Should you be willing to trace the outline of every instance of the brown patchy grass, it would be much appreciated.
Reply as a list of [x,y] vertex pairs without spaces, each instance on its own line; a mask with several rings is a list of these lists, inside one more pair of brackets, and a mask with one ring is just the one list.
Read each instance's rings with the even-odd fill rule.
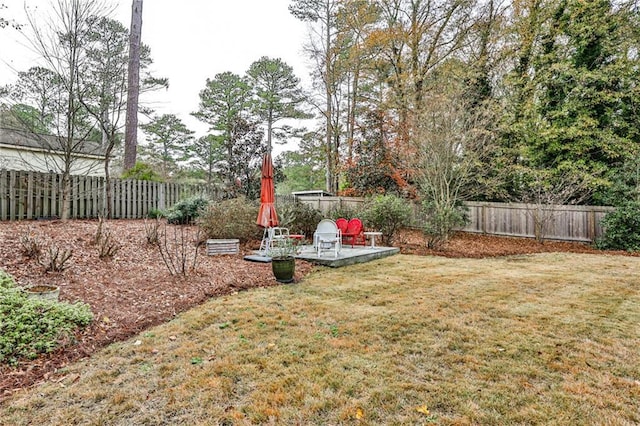
[[455,259],[401,255],[347,268],[316,271],[300,284],[258,289],[214,299],[128,341],[113,344],[92,357],[68,367],[62,380],[19,392],[0,406],[0,423],[16,425],[39,424],[127,425],[132,424],[492,424],[640,424],[640,320],[639,257],[551,253],[488,259]]

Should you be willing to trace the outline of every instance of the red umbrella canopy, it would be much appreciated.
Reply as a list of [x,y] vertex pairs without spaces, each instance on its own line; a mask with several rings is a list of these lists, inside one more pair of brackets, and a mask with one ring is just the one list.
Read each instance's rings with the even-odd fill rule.
[[263,159],[262,167],[261,190],[261,194],[260,198],[261,202],[260,208],[256,223],[260,226],[267,228],[268,227],[274,227],[278,225],[278,219],[274,204],[275,200],[275,187],[273,177],[273,167],[270,153],[266,153]]

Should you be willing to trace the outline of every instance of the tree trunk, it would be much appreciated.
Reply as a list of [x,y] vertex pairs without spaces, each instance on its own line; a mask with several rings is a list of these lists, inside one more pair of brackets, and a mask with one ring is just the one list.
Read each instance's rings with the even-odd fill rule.
[[357,100],[359,93],[360,62],[359,58],[354,71],[351,96],[350,107],[348,113],[348,137],[347,135],[348,147],[347,160],[350,164],[353,159],[353,147],[355,135],[356,115]]
[[105,165],[104,163],[105,179],[105,217],[109,219],[113,217],[112,206],[113,197],[111,185],[111,180],[109,168],[110,168],[111,153],[115,144],[113,141],[115,137],[113,134],[105,153]]
[[[332,146],[333,140],[333,130],[332,117],[333,113],[332,102],[332,93],[328,80],[326,83],[326,125],[326,177],[326,189],[328,192],[332,192],[332,186],[334,170],[335,165],[332,160],[333,152]],[[329,79],[329,72],[327,67],[327,74],[326,78]]]
[[71,177],[67,171],[63,171],[61,181],[60,183],[61,187],[60,214],[60,218],[64,221],[68,220],[70,215],[71,181]]
[[139,87],[140,54],[143,0],[132,0],[132,17],[131,21],[128,72],[128,89],[126,119],[125,142],[124,165],[124,171],[128,170],[134,167],[136,162],[137,150],[138,102],[140,88]]
[[272,140],[273,120],[273,112],[270,106],[269,114],[267,122],[267,139],[268,151],[270,155],[272,151]]
[[333,185],[336,163],[332,161],[333,153],[332,145],[333,139],[333,125],[332,121],[333,117],[333,77],[331,69],[332,58],[331,51],[331,29],[330,25],[331,19],[329,6],[326,9],[326,25],[325,44],[326,48],[325,57],[325,76],[326,116],[326,164],[327,168],[326,173],[326,190],[333,193]]

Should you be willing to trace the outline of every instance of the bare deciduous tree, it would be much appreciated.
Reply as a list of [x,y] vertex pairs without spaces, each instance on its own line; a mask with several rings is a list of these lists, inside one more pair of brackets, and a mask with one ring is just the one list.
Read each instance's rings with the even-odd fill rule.
[[542,243],[555,221],[558,212],[555,207],[559,205],[577,204],[585,200],[591,194],[589,180],[575,172],[569,172],[559,173],[555,171],[543,169],[533,169],[522,167],[518,171],[522,181],[520,200],[528,205],[527,214],[531,217],[534,227],[534,236],[536,240]]
[[29,39],[30,44],[39,57],[42,66],[52,72],[55,77],[55,86],[47,88],[53,93],[47,106],[47,113],[40,118],[46,119],[54,136],[53,138],[40,138],[48,147],[48,151],[55,160],[50,162],[61,175],[61,219],[67,219],[69,215],[69,204],[71,192],[71,173],[74,165],[79,159],[76,153],[91,150],[91,138],[94,130],[81,103],[81,99],[86,89],[81,77],[87,62],[86,50],[84,46],[91,31],[92,17],[106,15],[111,11],[102,0],[58,0],[52,3],[50,13],[44,17],[43,23],[35,13],[27,13],[28,25],[32,34]]
[[300,20],[314,24],[310,28],[310,38],[307,50],[315,63],[314,70],[318,85],[322,88],[324,97],[322,104],[319,108],[325,121],[325,129],[326,189],[331,192],[335,192],[338,188],[338,172],[340,137],[338,129],[338,122],[340,114],[336,100],[340,77],[339,72],[335,67],[335,60],[338,53],[335,42],[337,30],[336,23],[339,1],[335,0],[294,0],[289,7],[291,14]]
[[493,143],[494,136],[491,130],[491,113],[485,108],[470,109],[460,92],[451,89],[433,93],[425,104],[418,120],[414,140],[418,160],[416,164],[419,185],[427,216],[425,232],[428,237],[428,244],[433,248],[439,249],[447,240],[452,230],[464,223],[465,213],[462,209],[462,201],[472,198],[471,188],[477,186],[470,183],[481,178],[480,161],[489,151]]

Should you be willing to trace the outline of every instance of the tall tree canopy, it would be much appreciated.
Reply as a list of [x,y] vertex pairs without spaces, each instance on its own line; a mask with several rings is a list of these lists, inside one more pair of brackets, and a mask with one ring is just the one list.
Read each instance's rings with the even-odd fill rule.
[[177,162],[185,159],[185,153],[189,144],[193,138],[192,135],[194,132],[188,129],[184,123],[176,116],[172,114],[162,114],[164,115],[154,117],[150,122],[141,126],[147,135],[147,144],[145,147],[145,153],[155,162],[160,164],[161,171],[164,179],[170,177],[177,167]]
[[267,125],[267,147],[270,152],[274,134],[277,139],[283,139],[292,134],[292,127],[284,125],[274,129],[274,125],[284,119],[300,119],[309,117],[301,107],[305,100],[304,95],[300,87],[300,79],[294,75],[293,68],[285,63],[280,59],[271,59],[267,57],[263,57],[251,64],[247,74],[257,97],[254,107],[256,115]]
[[230,72],[225,72],[216,75],[213,79],[207,79],[206,86],[200,93],[200,103],[198,111],[192,114],[197,118],[210,126],[213,144],[212,149],[219,154],[218,166],[219,172],[229,191],[240,191],[253,196],[252,175],[258,173],[256,168],[264,151],[262,144],[263,135],[257,125],[257,119],[253,114],[255,102],[252,89],[247,79]]
[[[532,0],[471,2],[458,0],[299,0],[291,2],[290,11],[295,17],[310,23],[309,58],[314,61],[313,75],[319,116],[325,124],[326,190],[344,188],[353,193],[371,192],[371,186],[411,194],[419,173],[414,140],[425,108],[452,79],[462,82],[468,109],[487,111],[501,119],[487,128],[495,135],[496,147],[482,159],[489,181],[476,182],[484,188],[478,196],[494,200],[518,200],[528,189],[527,176],[557,177],[558,182],[548,182],[552,188],[568,178],[586,180],[592,202],[612,202],[608,192],[614,182],[625,181],[619,170],[637,158],[640,139],[638,132],[639,9],[633,3],[602,0]],[[583,192],[574,199],[586,199]]]
[[512,112],[504,130],[504,147],[511,152],[511,157],[506,163],[514,164],[510,191],[516,198],[523,187],[518,183],[527,169],[555,171],[555,176],[562,177],[569,175],[589,180],[594,202],[610,202],[606,194],[618,167],[638,152],[639,133],[637,127],[637,76],[638,57],[631,49],[628,37],[633,27],[630,17],[634,14],[607,1],[595,0],[585,2],[570,0],[547,3],[531,2],[514,27],[520,39],[521,52],[513,72],[507,82],[513,84],[512,96],[505,98]]
[[293,0],[289,7],[290,12],[297,18],[303,21],[311,23],[310,39],[307,50],[314,63],[313,72],[315,79],[315,85],[321,93],[321,100],[315,103],[325,125],[325,170],[326,174],[325,185],[327,190],[333,192],[338,189],[339,181],[339,164],[341,135],[338,129],[339,125],[338,92],[340,81],[340,71],[336,68],[338,51],[336,47],[336,39],[338,30],[336,18],[340,0]]

